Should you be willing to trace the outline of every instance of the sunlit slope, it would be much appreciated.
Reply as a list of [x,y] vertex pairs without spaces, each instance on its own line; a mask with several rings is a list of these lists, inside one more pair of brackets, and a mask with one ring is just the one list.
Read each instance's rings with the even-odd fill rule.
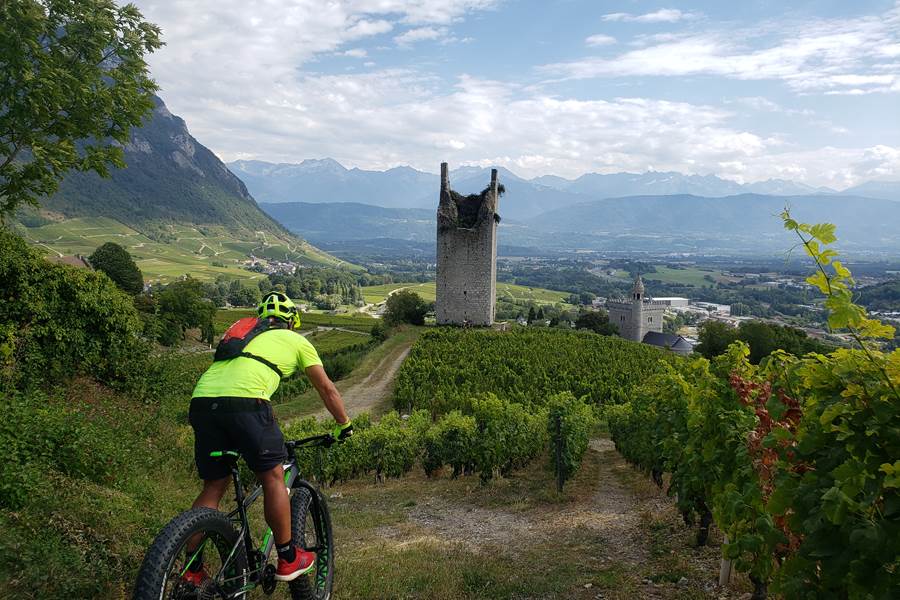
[[238,272],[239,262],[256,258],[285,260],[301,264],[337,265],[339,261],[288,231],[261,210],[240,179],[230,172],[214,153],[191,135],[184,120],[170,113],[161,99],[155,98],[155,107],[142,126],[131,130],[129,143],[123,146],[125,168],[111,170],[107,179],[93,173],[71,172],[64,178],[57,193],[40,200],[40,214],[32,209],[23,210],[18,216],[22,224],[27,227],[26,236],[49,252],[89,254],[104,241],[118,241],[137,254],[146,275],[157,280],[189,274],[208,279],[225,270],[227,274],[247,276],[246,272]]
[[103,217],[83,217],[54,222],[36,227],[21,227],[22,234],[33,244],[49,255],[90,255],[99,245],[110,241],[122,245],[133,255],[147,281],[165,283],[187,274],[202,280],[213,280],[220,274],[235,278],[257,278],[262,276],[242,268],[251,255],[261,258],[311,264],[339,264],[338,260],[297,238],[290,236],[280,236],[264,231],[244,233],[233,232],[222,226],[169,225],[166,229],[166,235],[160,240],[156,240],[111,218]]
[[[515,302],[523,302],[532,301],[539,304],[552,304],[565,301],[571,293],[504,283],[497,283],[497,299]],[[363,287],[362,289],[365,300],[370,303],[381,303],[392,292],[399,289],[406,289],[416,293],[427,301],[434,301],[436,296],[436,286],[434,281],[424,283],[397,283]]]

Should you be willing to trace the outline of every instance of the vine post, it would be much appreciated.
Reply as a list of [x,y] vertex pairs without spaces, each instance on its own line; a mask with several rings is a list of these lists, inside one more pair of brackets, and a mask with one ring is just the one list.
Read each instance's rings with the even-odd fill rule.
[[[732,572],[732,561],[723,556],[720,562],[719,585],[721,587],[725,587],[730,583]],[[728,538],[726,534],[724,541],[724,545],[728,545]]]
[[563,459],[563,447],[561,415],[557,414],[554,419],[555,423],[555,433],[554,438],[557,481],[557,493],[561,495],[565,478]]

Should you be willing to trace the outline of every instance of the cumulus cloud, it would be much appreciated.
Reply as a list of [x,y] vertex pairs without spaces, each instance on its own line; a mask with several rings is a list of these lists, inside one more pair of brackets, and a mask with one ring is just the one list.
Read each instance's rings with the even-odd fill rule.
[[[854,183],[870,174],[900,177],[896,148],[889,145],[851,149],[823,148],[801,150],[776,137],[734,125],[734,111],[722,106],[636,97],[593,99],[558,96],[541,87],[454,74],[448,79],[419,69],[379,68],[390,61],[366,61],[367,72],[316,73],[317,57],[341,54],[364,59],[362,45],[389,46],[394,37],[429,29],[452,39],[452,29],[471,12],[495,7],[497,2],[473,0],[355,0],[324,2],[318,0],[185,2],[137,0],[147,17],[163,26],[167,47],[150,57],[152,70],[172,111],[184,117],[193,133],[224,159],[248,158],[295,163],[305,158],[330,156],[349,166],[380,169],[405,164],[433,172],[441,161],[504,166],[527,176],[551,173],[573,177],[585,172],[643,171],[649,168],[738,177],[751,181],[783,175],[816,185]],[[821,76],[894,76],[890,46],[884,46],[878,71],[834,69]],[[887,80],[844,78],[830,80],[837,90],[888,86]],[[716,64],[727,41],[711,37],[711,50],[695,50],[696,57]],[[668,44],[702,44],[703,40],[680,39],[668,42],[650,42],[643,52]],[[641,62],[634,57],[624,63],[631,69]],[[681,59],[691,55],[682,46]]]
[[422,27],[408,30],[393,39],[399,46],[408,47],[420,41],[437,40],[441,39],[447,36],[448,32],[447,28],[428,27]]
[[611,45],[615,44],[617,42],[616,38],[608,35],[602,34],[596,34],[590,36],[585,39],[585,44],[588,46],[593,47]]
[[367,50],[360,48],[354,48],[341,53],[344,56],[356,58],[364,58],[368,56]]
[[541,70],[565,78],[578,79],[602,77],[711,75],[743,80],[781,80],[798,93],[836,93],[853,94],[894,92],[900,90],[900,69],[897,64],[883,62],[900,52],[900,7],[895,7],[882,15],[848,19],[819,20],[805,23],[778,24],[741,31],[709,31],[685,34],[665,34],[661,37],[647,37],[637,41],[640,47],[611,58],[593,56],[574,61],[545,65]]
[[661,9],[654,12],[639,15],[635,15],[628,13],[611,13],[602,16],[602,20],[609,22],[626,22],[649,23],[671,23],[696,18],[695,13],[686,12],[676,9]]

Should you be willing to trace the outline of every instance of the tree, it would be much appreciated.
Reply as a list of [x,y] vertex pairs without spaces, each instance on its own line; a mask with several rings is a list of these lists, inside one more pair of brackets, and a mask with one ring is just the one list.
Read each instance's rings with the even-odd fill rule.
[[575,323],[577,329],[587,329],[602,335],[618,335],[618,327],[614,324],[610,323],[608,315],[605,311],[588,311],[579,315]]
[[183,280],[175,282],[169,285],[158,295],[157,302],[158,315],[165,322],[177,325],[181,332],[183,339],[185,331],[189,328],[197,327],[201,328],[204,339],[212,337],[210,333],[213,329],[213,320],[216,310],[215,305],[211,302],[204,298],[202,283],[189,277]]
[[152,94],[158,88],[149,75],[145,55],[161,47],[159,27],[145,21],[137,8],[130,4],[119,7],[111,0],[5,0],[0,6],[0,62],[3,74],[0,78],[0,218],[24,204],[36,205],[39,197],[55,192],[62,177],[70,170],[91,171],[107,177],[109,165],[124,167],[122,144],[128,143],[130,127],[141,125],[141,118],[153,108]]
[[143,275],[128,251],[118,244],[111,242],[106,242],[95,250],[89,258],[91,265],[96,269],[103,272],[113,280],[119,288],[134,296],[143,292]]
[[419,295],[410,290],[400,290],[390,295],[386,302],[386,307],[383,319],[387,325],[391,326],[403,323],[407,323],[415,325],[423,325],[425,316],[431,306],[423,300]]
[[695,349],[699,353],[705,357],[710,359],[723,353],[731,343],[737,340],[737,330],[720,321],[708,320],[700,326],[698,334],[699,342]]
[[530,306],[527,318],[527,324],[530,325],[536,320],[536,312],[534,306]]
[[543,321],[545,317],[543,307],[539,307],[536,316],[537,320],[542,321]]
[[258,287],[254,285],[248,286],[244,286],[238,281],[233,281],[229,289],[228,302],[234,306],[254,306],[258,305],[262,298],[261,294]]
[[372,326],[370,333],[373,338],[374,339],[379,342],[382,342],[386,340],[388,336],[388,332],[387,328],[382,320],[377,320]]

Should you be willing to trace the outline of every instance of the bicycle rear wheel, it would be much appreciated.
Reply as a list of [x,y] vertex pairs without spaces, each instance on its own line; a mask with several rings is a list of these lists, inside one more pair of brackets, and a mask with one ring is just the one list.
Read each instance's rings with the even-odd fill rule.
[[134,591],[134,600],[192,600],[200,598],[209,600],[225,598],[242,588],[246,582],[246,558],[243,546],[239,546],[235,554],[228,563],[224,581],[214,583],[211,579],[198,586],[184,581],[183,577],[191,557],[187,552],[188,541],[199,535],[205,572],[213,578],[221,569],[238,539],[238,535],[229,519],[221,512],[206,508],[195,508],[178,515],[160,532],[148,551],[140,569]]
[[[329,600],[331,596],[334,572],[334,553],[332,527],[330,517],[324,497],[317,492],[304,486],[299,486],[294,488],[291,500],[292,532],[295,540],[305,549],[317,551],[316,567],[310,574],[300,577],[289,583],[292,600]],[[316,494],[318,502],[314,502],[312,494]]]

